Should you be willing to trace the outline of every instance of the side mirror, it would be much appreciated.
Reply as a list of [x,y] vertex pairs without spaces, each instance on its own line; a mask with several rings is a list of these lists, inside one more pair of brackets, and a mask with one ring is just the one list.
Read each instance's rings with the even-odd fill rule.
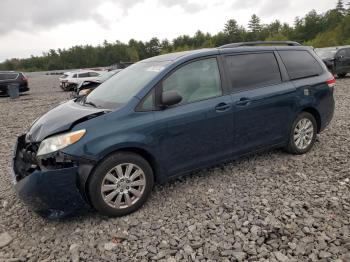
[[176,91],[165,91],[167,92],[163,92],[162,97],[162,105],[165,106],[171,106],[180,103],[182,100],[182,96]]

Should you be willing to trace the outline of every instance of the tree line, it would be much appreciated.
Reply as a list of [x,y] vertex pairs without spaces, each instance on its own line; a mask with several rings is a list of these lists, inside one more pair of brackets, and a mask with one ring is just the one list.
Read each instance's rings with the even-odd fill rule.
[[68,49],[49,50],[41,56],[33,56],[23,59],[9,59],[0,64],[0,70],[15,70],[30,71],[67,69],[106,66],[122,61],[126,62],[130,61],[134,62],[154,56],[167,53],[194,49],[215,47],[230,43],[246,41],[271,40],[291,40],[315,47],[323,47],[350,44],[350,4],[344,4],[342,0],[337,0],[335,7],[319,15],[314,9],[308,13],[303,17],[296,17],[293,26],[277,20],[269,24],[263,24],[258,16],[253,14],[246,29],[234,19],[229,19],[222,30],[216,34],[211,34],[198,31],[193,36],[185,35],[180,36],[170,41],[166,39],[162,40],[155,38],[145,42],[132,39],[127,43],[123,43],[119,41],[112,43],[105,41],[100,45],[94,47],[90,45],[78,46],[74,46]]

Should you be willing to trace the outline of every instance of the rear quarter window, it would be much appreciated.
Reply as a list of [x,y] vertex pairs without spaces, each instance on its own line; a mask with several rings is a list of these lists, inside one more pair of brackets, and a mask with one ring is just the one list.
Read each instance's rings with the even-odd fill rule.
[[265,53],[261,53],[243,54],[227,56],[225,58],[226,65],[233,90],[236,91],[246,90],[261,87],[273,85],[281,83],[281,76],[278,64],[275,55],[272,53],[269,52]]
[[341,49],[343,50],[339,50],[336,56],[339,57],[348,57],[347,52],[347,50],[345,49]]
[[307,51],[301,50],[302,51],[296,50],[292,50],[288,51],[278,51],[285,65],[291,80],[293,80],[321,75],[323,71],[322,68],[317,60]]

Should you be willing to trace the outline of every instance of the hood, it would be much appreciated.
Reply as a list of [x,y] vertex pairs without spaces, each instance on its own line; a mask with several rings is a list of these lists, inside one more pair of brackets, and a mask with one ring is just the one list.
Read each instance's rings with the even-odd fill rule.
[[69,130],[75,123],[87,120],[105,113],[106,111],[102,109],[84,106],[71,100],[51,110],[38,119],[31,127],[27,133],[26,140],[29,142],[40,142],[47,137],[53,134]]

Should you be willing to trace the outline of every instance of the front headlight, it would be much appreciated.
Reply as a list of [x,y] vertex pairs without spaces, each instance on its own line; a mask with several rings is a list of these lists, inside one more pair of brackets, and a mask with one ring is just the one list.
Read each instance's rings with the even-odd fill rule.
[[81,139],[84,135],[86,132],[86,130],[80,130],[72,132],[63,134],[50,137],[42,141],[39,147],[38,151],[37,156],[48,154],[64,148],[75,143]]
[[89,94],[92,90],[93,89],[84,89],[80,91],[79,94],[80,95],[85,95],[85,96]]

